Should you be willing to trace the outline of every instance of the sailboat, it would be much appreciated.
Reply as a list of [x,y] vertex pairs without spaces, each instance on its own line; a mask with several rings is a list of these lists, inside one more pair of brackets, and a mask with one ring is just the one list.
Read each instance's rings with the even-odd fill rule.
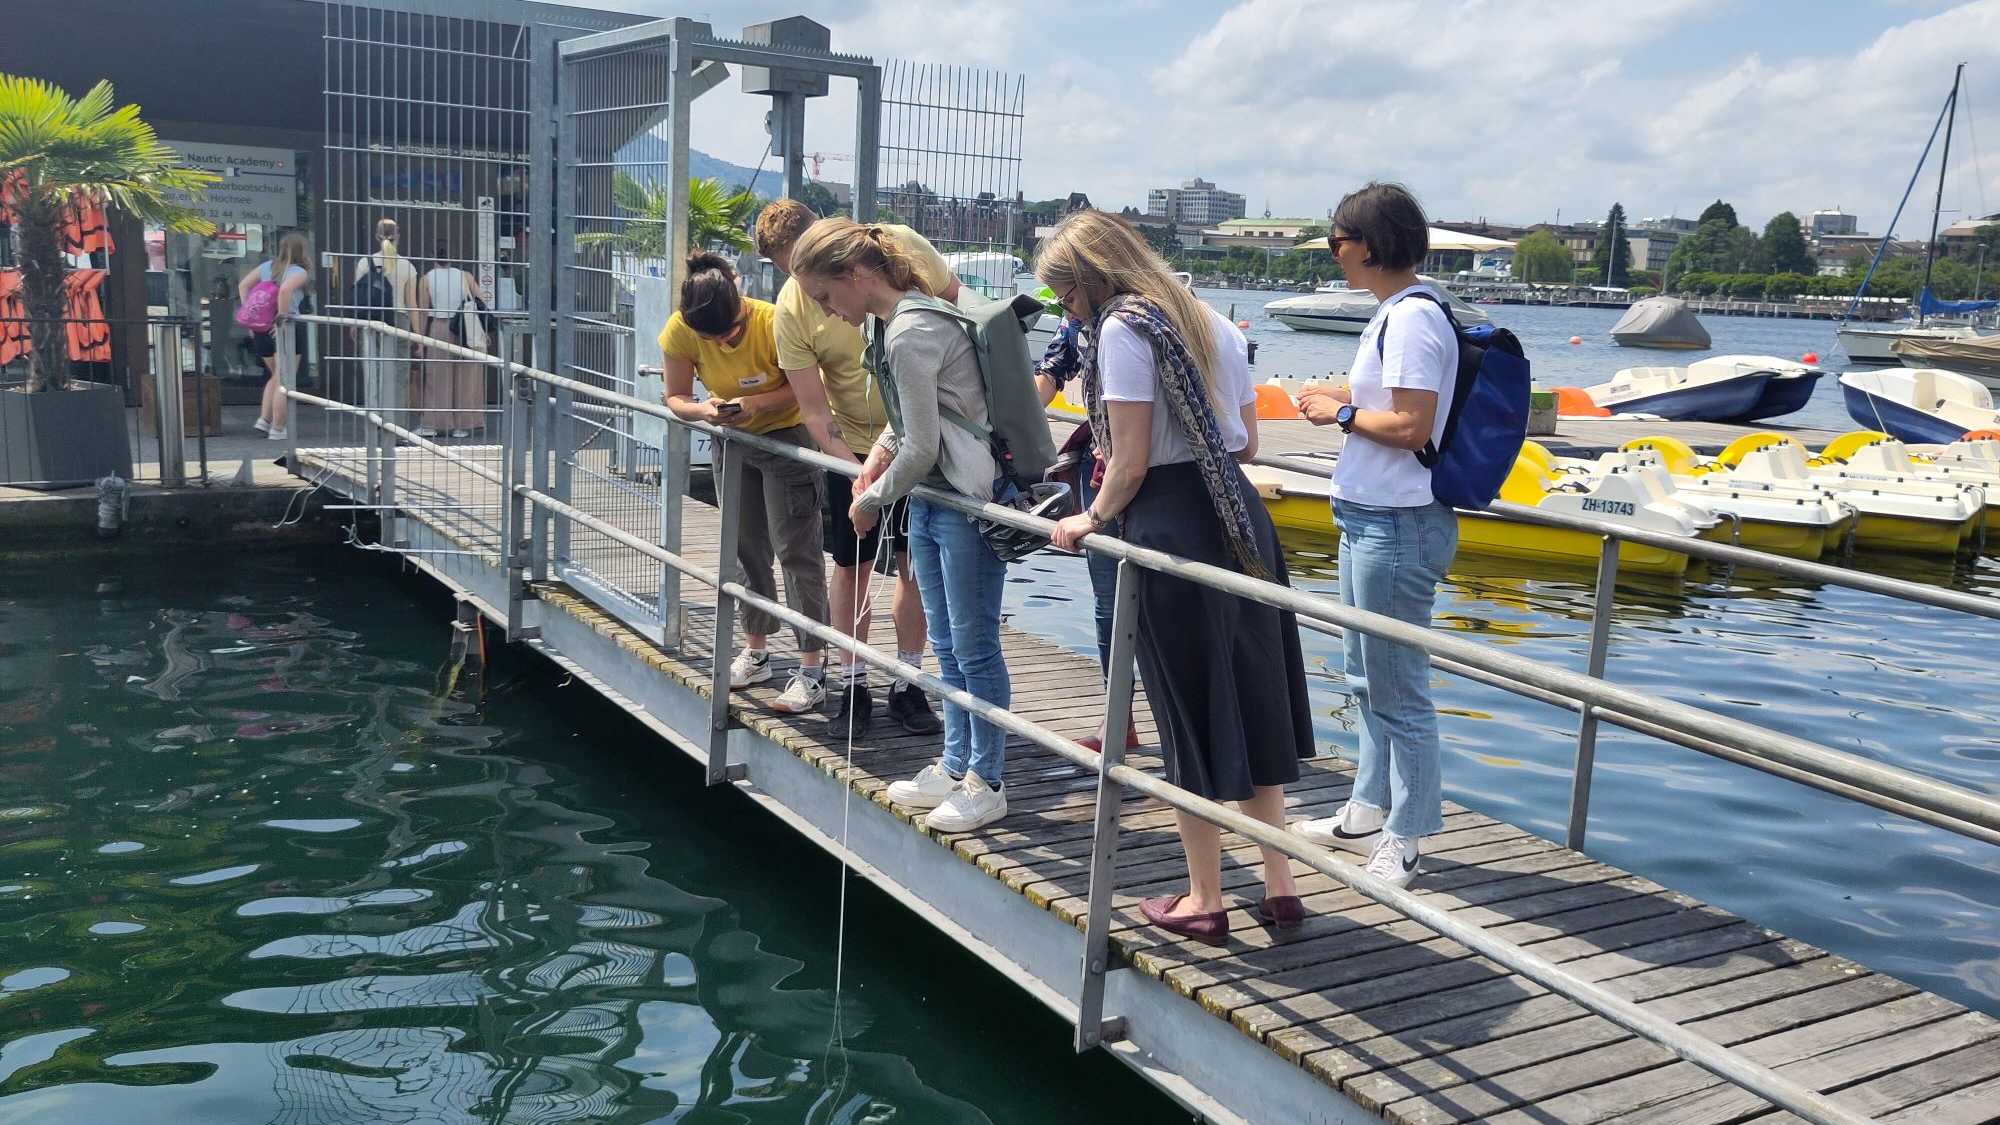
[[[1926,244],[1924,282],[1916,302],[1917,319],[1865,327],[1852,325],[1851,318],[1890,241],[1908,195],[1908,189],[1839,328],[1838,337],[1843,351],[1855,363],[1895,364],[1903,362],[1910,366],[1934,367],[1938,357],[1926,350],[1926,345],[1977,340],[1983,335],[1969,323],[1931,323],[1931,317],[1941,314],[1967,315],[2000,307],[2000,300],[1941,302],[1930,290],[1947,167],[1964,64],[1957,65],[1951,90],[1941,115],[1944,136],[1930,238]],[[1936,126],[1917,165],[1920,171],[1938,132]],[[1901,346],[1907,342],[1912,348],[1907,358]]]

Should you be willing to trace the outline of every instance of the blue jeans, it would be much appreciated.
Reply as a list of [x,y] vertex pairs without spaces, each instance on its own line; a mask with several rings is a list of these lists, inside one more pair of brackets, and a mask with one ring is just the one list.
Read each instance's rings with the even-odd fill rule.
[[[1007,565],[989,548],[967,515],[917,499],[911,503],[908,540],[909,555],[925,610],[929,643],[939,662],[940,679],[1002,709],[1010,705],[1010,682],[998,635]],[[992,786],[1001,784],[1006,735],[998,726],[973,718],[962,708],[946,700],[943,710],[945,768],[958,775],[971,768]]]
[[[1413,839],[1437,832],[1442,828],[1440,754],[1436,714],[1429,687],[1430,662],[1424,651],[1348,629],[1344,641],[1345,676],[1360,713],[1361,735],[1352,801],[1387,813],[1386,831]],[[1340,527],[1339,586],[1344,604],[1424,627],[1430,624],[1436,587],[1455,554],[1458,536],[1455,513],[1440,503],[1408,508],[1374,507],[1336,499],[1333,506]]]
[[[1085,552],[1086,563],[1094,598],[1094,615],[1101,672],[1108,674],[1110,648],[1119,560],[1098,552]],[[1087,463],[1080,472],[1079,511],[1088,510],[1099,491],[1090,484],[1091,466]],[[1111,520],[1105,530],[1113,536],[1120,535],[1119,521]]]

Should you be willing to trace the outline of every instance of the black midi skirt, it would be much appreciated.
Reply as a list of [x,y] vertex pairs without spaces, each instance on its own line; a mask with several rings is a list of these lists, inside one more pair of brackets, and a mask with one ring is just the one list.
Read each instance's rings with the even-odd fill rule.
[[[1168,781],[1199,795],[1224,802],[1251,798],[1253,786],[1283,785],[1298,779],[1300,760],[1314,756],[1315,749],[1298,626],[1294,615],[1181,578],[1151,570],[1140,570],[1137,658],[1148,700],[1160,731]],[[1242,572],[1195,464],[1154,465],[1123,515],[1123,538],[1130,543]],[[1242,472],[1232,464],[1229,476],[1249,511],[1260,557],[1275,580],[1289,583],[1283,558],[1269,514]]]

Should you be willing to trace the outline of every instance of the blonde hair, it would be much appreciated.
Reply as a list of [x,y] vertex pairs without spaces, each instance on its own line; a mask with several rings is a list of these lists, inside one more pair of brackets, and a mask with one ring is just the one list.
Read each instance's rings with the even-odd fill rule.
[[279,243],[278,250],[272,261],[273,280],[280,283],[289,266],[296,266],[311,274],[312,270],[310,246],[305,236],[297,232],[285,234]]
[[1065,217],[1037,251],[1034,269],[1038,279],[1059,293],[1078,287],[1089,293],[1112,295],[1128,294],[1143,297],[1159,307],[1182,340],[1201,373],[1212,406],[1223,404],[1217,383],[1220,372],[1218,344],[1207,306],[1176,278],[1166,262],[1122,219],[1098,210],[1080,210]]
[[394,272],[393,268],[397,260],[398,252],[396,241],[399,231],[397,222],[391,218],[384,217],[378,221],[375,227],[375,234],[378,240],[384,275],[393,277]]
[[830,217],[813,222],[793,246],[791,263],[793,276],[845,277],[857,270],[871,270],[880,274],[889,285],[899,291],[917,290],[932,296],[936,295],[917,267],[915,260],[902,249],[880,224],[863,225],[846,217]]

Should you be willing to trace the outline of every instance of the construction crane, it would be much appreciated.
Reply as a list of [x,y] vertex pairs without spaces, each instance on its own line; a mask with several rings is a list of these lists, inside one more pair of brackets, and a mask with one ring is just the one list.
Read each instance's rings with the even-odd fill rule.
[[854,159],[851,154],[813,152],[804,154],[804,158],[811,162],[812,178],[816,181],[821,180],[821,170],[823,161],[837,161],[850,162]]

